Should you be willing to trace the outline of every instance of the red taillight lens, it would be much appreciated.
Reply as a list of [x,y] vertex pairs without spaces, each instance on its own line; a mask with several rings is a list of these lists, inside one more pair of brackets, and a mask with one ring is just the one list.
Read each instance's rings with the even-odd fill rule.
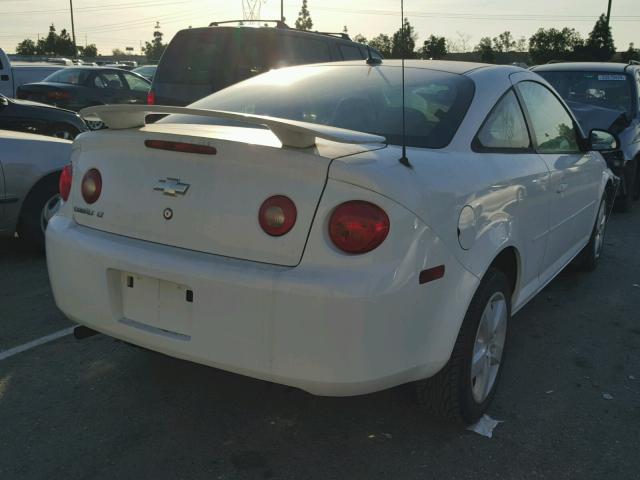
[[389,218],[382,208],[365,201],[348,201],[336,207],[331,216],[329,224],[329,234],[332,241],[340,250],[349,253],[359,254],[368,252],[376,248],[385,240],[390,228]]
[[86,172],[82,180],[81,189],[82,195],[86,203],[91,204],[95,203],[98,199],[101,193],[102,185],[102,181],[100,172],[94,168]]
[[152,90],[148,90],[150,91],[147,94],[147,104],[150,105],[155,105],[155,94]]
[[261,227],[268,235],[275,236],[281,236],[289,232],[295,224],[297,217],[297,210],[295,204],[288,197],[281,195],[276,195],[265,200],[261,206],[259,212],[259,222]]
[[64,201],[68,200],[70,194],[72,182],[72,167],[70,164],[63,167],[61,174],[59,178],[59,193],[61,197]]
[[55,100],[65,100],[70,98],[71,96],[69,92],[61,91],[52,91],[47,93],[47,97],[50,99]]

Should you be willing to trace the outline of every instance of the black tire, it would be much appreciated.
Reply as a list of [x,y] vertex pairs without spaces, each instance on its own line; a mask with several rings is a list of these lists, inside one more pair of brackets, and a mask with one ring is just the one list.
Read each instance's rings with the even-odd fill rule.
[[[582,251],[578,255],[576,263],[580,270],[590,272],[595,270],[598,264],[604,247],[606,234],[606,229],[610,209],[606,193],[601,200],[589,241]],[[602,219],[601,214],[604,214],[604,225],[599,224]],[[597,238],[600,233],[601,237]]]
[[36,185],[33,190],[29,193],[22,207],[17,230],[21,242],[26,248],[36,251],[44,251],[45,237],[42,222],[43,207],[54,200],[58,195],[58,176],[45,179],[41,184]]
[[485,399],[479,402],[474,398],[472,388],[471,366],[478,329],[484,311],[489,302],[498,292],[502,294],[506,303],[506,321],[505,346],[508,339],[508,326],[511,316],[511,289],[509,280],[502,271],[492,268],[487,272],[473,298],[464,319],[448,363],[433,377],[416,382],[419,403],[434,417],[468,425],[476,422],[487,410],[495,394],[503,368],[501,368],[504,361],[504,347],[498,366],[497,375]]
[[638,186],[637,171],[636,173],[637,166],[636,159],[628,163],[624,170],[621,181],[623,182],[622,191],[622,195],[618,197],[616,202],[617,210],[624,213],[631,212],[633,205],[633,203],[636,198]]

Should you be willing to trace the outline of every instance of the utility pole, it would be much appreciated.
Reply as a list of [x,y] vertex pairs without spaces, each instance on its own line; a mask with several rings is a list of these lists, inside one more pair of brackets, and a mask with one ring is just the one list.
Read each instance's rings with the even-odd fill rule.
[[73,5],[73,0],[70,0],[70,6],[71,20],[72,32],[72,36],[74,51],[74,58],[78,57],[77,56],[77,50],[75,32],[74,24]]
[[283,1],[285,0],[281,0],[280,4],[281,16],[281,21],[284,22],[285,20],[283,6]]
[[608,7],[606,19],[606,24],[608,28],[610,23],[610,18],[611,10],[612,0],[608,0]]

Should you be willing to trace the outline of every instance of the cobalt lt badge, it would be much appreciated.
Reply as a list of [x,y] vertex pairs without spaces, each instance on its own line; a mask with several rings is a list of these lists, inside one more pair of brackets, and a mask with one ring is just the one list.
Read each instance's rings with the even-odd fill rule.
[[169,220],[172,219],[173,215],[173,212],[171,208],[165,208],[163,212],[163,216],[165,220]]

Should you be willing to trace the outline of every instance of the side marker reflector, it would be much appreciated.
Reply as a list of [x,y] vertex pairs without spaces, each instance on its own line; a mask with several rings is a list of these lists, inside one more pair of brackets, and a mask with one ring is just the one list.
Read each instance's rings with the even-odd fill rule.
[[445,273],[445,265],[440,265],[435,267],[421,271],[419,275],[419,283],[423,284],[439,279],[443,277]]

